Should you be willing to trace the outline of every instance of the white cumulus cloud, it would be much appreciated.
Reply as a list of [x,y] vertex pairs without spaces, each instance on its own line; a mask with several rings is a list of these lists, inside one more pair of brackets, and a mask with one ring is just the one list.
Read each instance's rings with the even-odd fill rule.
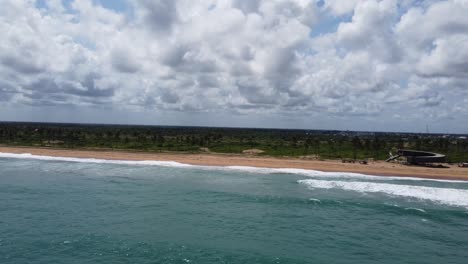
[[[468,3],[463,0],[430,1],[386,0],[325,1],[309,0],[151,0],[128,1],[126,10],[115,10],[91,0],[67,1],[0,0],[0,102],[11,109],[23,106],[99,106],[132,111],[171,111],[189,113],[225,113],[232,116],[247,114],[280,116],[325,117],[333,122],[345,117],[357,117],[376,122],[387,119],[391,123],[397,122],[395,112],[412,111],[407,126],[411,128],[411,117],[414,121],[429,117],[436,122],[448,116],[468,117],[466,109],[468,77]],[[457,130],[467,129],[466,125],[458,125]],[[323,33],[314,36],[316,30]]]

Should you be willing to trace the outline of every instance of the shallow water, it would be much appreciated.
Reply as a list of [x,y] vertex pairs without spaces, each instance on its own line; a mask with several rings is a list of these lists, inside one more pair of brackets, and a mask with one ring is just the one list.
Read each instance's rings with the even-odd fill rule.
[[373,177],[346,173],[324,173],[313,171],[256,169],[243,167],[217,168],[186,166],[177,163],[137,162],[126,163],[97,160],[56,159],[19,156],[4,154],[0,159],[0,263],[465,263],[468,256],[468,183]]

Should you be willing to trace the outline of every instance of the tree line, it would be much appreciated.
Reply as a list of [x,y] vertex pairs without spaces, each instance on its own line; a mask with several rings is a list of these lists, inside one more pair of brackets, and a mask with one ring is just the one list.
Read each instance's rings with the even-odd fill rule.
[[437,152],[447,155],[450,162],[468,161],[468,139],[459,135],[448,135],[401,133],[383,133],[340,131],[268,129],[226,128],[191,127],[146,126],[100,125],[29,123],[0,123],[0,143],[4,145],[31,146],[66,148],[97,148],[148,151],[156,152],[167,151],[199,152],[206,151],[218,153],[241,153],[247,149],[258,149],[264,151],[261,155],[276,156],[313,158],[322,159],[368,159],[383,160],[389,156],[389,152],[404,148]]

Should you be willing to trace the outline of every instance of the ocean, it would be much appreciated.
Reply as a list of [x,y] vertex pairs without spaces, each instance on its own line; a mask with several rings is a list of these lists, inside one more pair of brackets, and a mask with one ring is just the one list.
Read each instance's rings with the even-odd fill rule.
[[331,173],[293,169],[266,169],[243,167],[213,167],[193,166],[172,162],[152,162],[110,161],[90,159],[58,158],[0,153],[0,263],[282,263],[468,263],[468,182],[427,180],[394,177],[386,178],[347,173]]

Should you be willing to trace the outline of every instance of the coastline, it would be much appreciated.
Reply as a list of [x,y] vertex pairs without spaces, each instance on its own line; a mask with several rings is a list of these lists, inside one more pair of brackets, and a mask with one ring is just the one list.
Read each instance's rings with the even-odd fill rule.
[[45,156],[76,158],[90,158],[110,160],[117,160],[140,161],[146,160],[153,161],[173,161],[185,164],[207,166],[244,166],[266,168],[287,168],[313,170],[328,172],[338,172],[357,173],[376,176],[394,176],[446,180],[463,180],[468,181],[468,169],[464,168],[460,168],[455,165],[449,165],[449,168],[434,168],[414,166],[407,166],[399,164],[380,161],[371,162],[367,165],[362,165],[358,163],[343,163],[338,160],[327,160],[323,161],[292,158],[283,158],[229,154],[224,154],[202,153],[198,154],[180,153],[160,153],[97,149],[65,149],[30,147],[20,147],[0,146],[0,152],[5,153],[22,154],[26,153]]

